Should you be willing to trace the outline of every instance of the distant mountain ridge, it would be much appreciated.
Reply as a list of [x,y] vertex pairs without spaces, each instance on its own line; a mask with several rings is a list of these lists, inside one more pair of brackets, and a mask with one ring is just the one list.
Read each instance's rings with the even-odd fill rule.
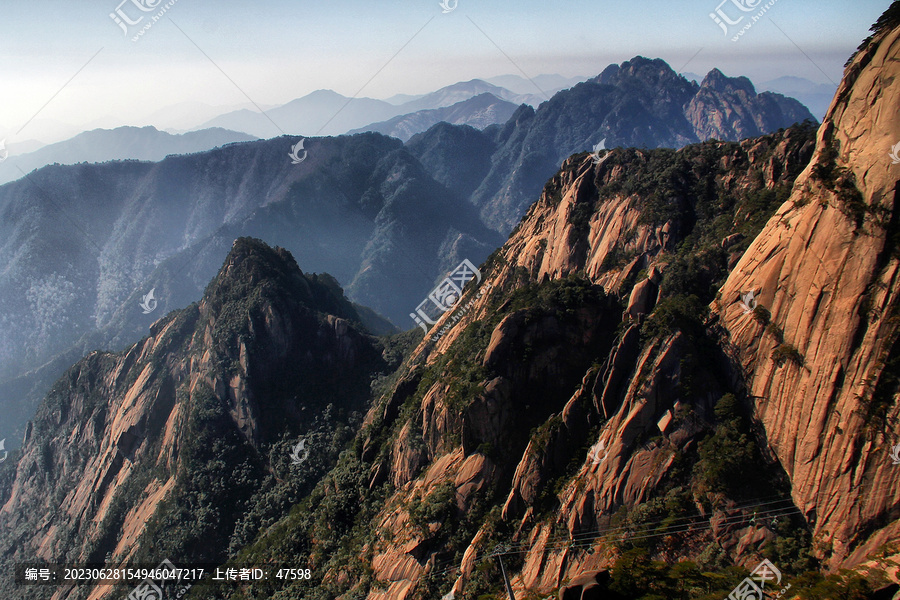
[[[352,298],[399,323],[410,324],[408,314],[425,298],[439,277],[466,259],[480,263],[503,239],[480,222],[473,206],[434,180],[399,141],[377,134],[310,140],[307,161],[293,166],[287,154],[294,140],[286,138],[237,144],[204,153],[168,157],[159,163],[127,162],[47,167],[0,188],[0,339],[0,382],[7,381],[75,347],[85,349],[120,347],[137,339],[151,323],[170,310],[195,302],[235,238],[247,232],[288,248],[305,270],[330,273],[344,285]],[[143,315],[139,304],[152,289],[159,307]]]
[[[412,138],[407,145],[438,180],[458,188],[471,189],[470,201],[478,207],[485,223],[505,235],[511,231],[546,181],[570,155],[591,150],[604,141],[605,147],[676,148],[714,138],[728,142],[761,135],[807,120],[816,121],[813,116],[799,101],[769,92],[757,94],[751,82],[743,77],[729,78],[714,68],[699,85],[680,76],[663,60],[636,57],[619,65],[610,65],[598,76],[558,93],[537,108],[522,105],[505,124],[492,126],[476,134],[453,136],[442,124]],[[489,147],[490,167],[478,169],[477,179],[461,182],[455,174],[451,184],[447,163],[465,156],[482,154]],[[449,136],[468,146],[451,147],[436,141]]]
[[771,91],[795,98],[804,104],[817,119],[821,120],[825,115],[837,89],[837,85],[829,83],[825,84],[813,82],[807,79],[797,77],[787,76],[759,84],[758,89],[765,91]]
[[275,108],[268,110],[265,114],[245,109],[224,114],[206,122],[198,128],[218,127],[247,132],[262,138],[270,138],[284,133],[303,136],[339,135],[354,131],[375,131],[367,126],[421,111],[445,108],[489,92],[501,100],[518,104],[531,102],[538,103],[546,99],[534,94],[518,94],[478,79],[468,81],[456,83],[422,96],[400,98],[406,101],[397,104],[365,97],[349,98],[330,90],[319,90]]
[[519,94],[533,94],[541,92],[551,94],[571,87],[590,78],[586,76],[565,77],[557,74],[545,74],[527,78],[510,74],[483,79],[489,83],[499,86]]
[[519,106],[515,104],[502,100],[491,93],[486,92],[479,95],[443,108],[421,110],[410,114],[402,115],[380,123],[375,123],[348,133],[351,134],[369,131],[381,133],[404,141],[440,122],[444,122],[456,125],[466,125],[479,129],[495,124],[506,122]]
[[158,130],[153,126],[137,127],[126,126],[110,130],[97,129],[79,134],[68,140],[44,146],[32,152],[12,156],[0,164],[0,184],[15,180],[36,169],[51,164],[99,163],[114,160],[134,160],[159,161],[171,154],[188,154],[208,150],[230,143],[249,141],[257,139],[253,136],[240,132],[217,128],[206,129],[180,134],[173,134]]

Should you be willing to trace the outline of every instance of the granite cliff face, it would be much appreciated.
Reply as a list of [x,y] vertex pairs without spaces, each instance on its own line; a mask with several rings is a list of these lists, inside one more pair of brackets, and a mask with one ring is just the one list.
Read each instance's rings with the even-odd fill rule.
[[[392,492],[377,522],[393,536],[372,541],[374,579],[385,587],[369,598],[420,598],[425,580],[436,575],[433,560],[447,552],[449,521],[432,522],[430,530],[412,527],[422,504],[437,503],[449,485],[460,520],[490,516],[490,524],[472,528],[450,587],[459,595],[481,585],[480,574],[501,530],[519,558],[513,584],[520,592],[551,593],[584,572],[610,565],[617,554],[603,536],[627,514],[670,493],[714,425],[716,400],[733,390],[723,352],[705,349],[703,322],[684,323],[653,316],[662,292],[680,292],[700,315],[703,307],[691,292],[715,296],[709,285],[725,275],[787,193],[813,153],[813,129],[802,127],[739,143],[711,142],[678,150],[617,150],[601,157],[577,156],[567,161],[505,245],[484,264],[486,294],[464,296],[461,305],[473,305],[439,340],[433,334],[454,316],[449,312],[412,354],[409,369],[389,398],[370,412],[361,447],[363,464],[371,464],[371,486],[387,482]],[[695,481],[672,499],[707,525],[681,544],[719,548],[731,561],[748,564],[774,535],[772,524],[747,526],[750,515],[737,506],[753,494],[708,496]],[[796,511],[781,484],[772,487],[781,494],[782,519]],[[776,480],[783,477],[777,463],[761,468]],[[685,242],[699,249],[695,256],[678,249]],[[677,314],[669,299],[663,315]],[[661,438],[658,423],[670,419]],[[425,548],[439,549],[430,562]]]
[[[900,30],[882,32],[852,60],[820,131],[812,164],[798,179],[791,196],[749,248],[722,289],[715,309],[724,330],[724,339],[742,375],[756,415],[765,428],[769,445],[793,481],[793,497],[825,546],[832,566],[858,563],[900,533],[897,516],[900,505],[900,472],[888,457],[891,446],[900,442],[897,369],[900,364],[898,316],[898,250],[900,214],[897,199],[900,165],[893,164],[888,152],[900,138],[900,123],[895,115],[900,102],[900,85],[896,80]],[[734,298],[752,290],[766,319],[744,317]],[[771,358],[789,348],[795,360],[779,361]]]
[[745,77],[728,78],[717,69],[713,69],[703,80],[697,93],[693,96],[685,109],[685,115],[693,127],[695,136],[701,140],[709,139],[732,140],[759,136],[776,129],[784,123],[798,123],[810,118],[810,112],[795,100],[776,93],[768,92],[757,94],[753,84]]

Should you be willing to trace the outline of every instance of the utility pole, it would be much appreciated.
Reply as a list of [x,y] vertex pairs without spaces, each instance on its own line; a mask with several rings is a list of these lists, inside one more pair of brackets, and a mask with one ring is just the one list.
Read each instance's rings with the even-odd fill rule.
[[505,569],[505,566],[502,560],[502,554],[508,552],[508,547],[504,546],[500,546],[495,550],[494,554],[497,558],[499,562],[505,586],[509,599],[510,600],[516,600],[511,584]]

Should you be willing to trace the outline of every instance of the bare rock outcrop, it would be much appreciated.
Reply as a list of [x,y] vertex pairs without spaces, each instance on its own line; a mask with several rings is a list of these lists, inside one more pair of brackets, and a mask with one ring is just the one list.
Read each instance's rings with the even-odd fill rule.
[[[895,115],[900,102],[897,55],[900,50],[900,29],[883,32],[852,61],[819,133],[815,159],[797,182],[791,196],[748,249],[721,290],[721,299],[716,306],[735,362],[745,378],[756,416],[765,427],[766,439],[793,482],[794,499],[814,528],[817,539],[826,549],[832,567],[856,565],[885,540],[900,538],[900,471],[887,457],[888,448],[900,438],[900,411],[893,371],[900,352],[896,314],[900,307],[897,246],[899,165],[893,164],[887,152],[900,137],[900,123]],[[771,317],[770,324],[744,312],[735,298],[757,288],[757,301]]]

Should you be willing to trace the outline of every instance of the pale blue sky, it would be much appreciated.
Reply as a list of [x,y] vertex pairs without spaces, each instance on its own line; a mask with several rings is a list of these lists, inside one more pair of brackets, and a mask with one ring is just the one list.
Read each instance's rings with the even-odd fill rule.
[[[791,74],[820,82],[840,80],[844,63],[891,0],[780,0],[737,42],[732,42],[709,17],[721,0],[555,1],[520,0],[515,2],[460,0],[456,9],[444,15],[437,0],[333,0],[325,3],[306,0],[180,0],[135,43],[109,17],[122,0],[4,0],[0,28],[0,129],[13,141],[38,137],[40,121],[57,120],[82,127],[92,125],[141,124],[158,109],[186,101],[228,106],[247,102],[239,87],[259,105],[280,104],[324,87],[352,96],[374,76],[361,95],[384,98],[399,93],[423,93],[458,81],[523,71],[527,74],[597,75],[606,65],[639,55],[667,60],[674,69],[703,73],[716,66],[729,75],[747,75],[757,83]],[[121,9],[135,20],[142,13],[128,0]],[[31,126],[15,133],[56,93]],[[722,9],[735,18],[741,13],[728,1]]]

